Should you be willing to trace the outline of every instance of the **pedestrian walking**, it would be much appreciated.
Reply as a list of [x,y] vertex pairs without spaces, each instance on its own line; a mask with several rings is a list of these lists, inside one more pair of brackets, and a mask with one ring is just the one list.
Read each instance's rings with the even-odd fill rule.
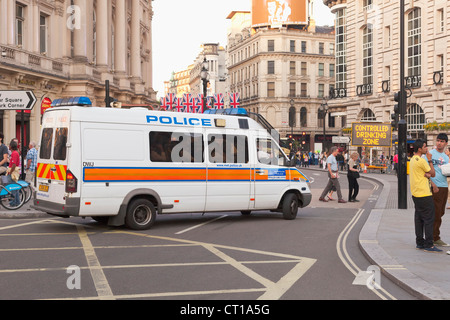
[[449,158],[445,153],[448,143],[448,136],[444,133],[439,133],[436,139],[436,147],[430,152],[432,156],[432,161],[435,171],[435,177],[431,177],[432,192],[433,190],[432,196],[434,204],[435,214],[433,233],[433,237],[434,245],[439,246],[449,246],[440,237],[440,229],[442,222],[442,217],[444,216],[445,212],[448,195],[448,186],[447,177],[442,174],[441,166],[449,163]]
[[37,165],[37,154],[36,143],[32,141],[32,142],[29,143],[29,151],[27,152],[26,159],[26,167],[25,165],[26,171],[26,176],[25,180],[31,184],[32,185],[34,185],[35,173]]
[[4,137],[3,133],[0,133],[0,175],[6,173],[8,166],[8,160],[9,154],[8,147],[3,143]]
[[328,175],[329,179],[327,185],[320,196],[319,201],[328,202],[325,198],[334,185],[336,187],[336,191],[338,196],[338,203],[344,203],[348,202],[343,199],[340,185],[339,181],[338,164],[336,158],[339,152],[337,147],[332,147],[330,151],[330,155],[327,159],[327,163]]
[[[434,209],[434,204],[430,187],[430,182],[429,178],[435,176],[435,171],[432,160],[432,156],[429,152],[425,141],[421,139],[417,139],[414,143],[414,155],[410,161],[410,188],[415,207],[415,217],[414,217],[416,241],[416,248],[429,252],[441,252],[443,251],[437,248],[433,245]],[[426,155],[426,161],[421,155]]]
[[349,160],[348,163],[348,171],[347,176],[349,187],[349,194],[348,201],[351,202],[360,202],[356,198],[359,192],[359,185],[357,180],[360,176],[357,161],[360,155],[356,152],[351,155]]

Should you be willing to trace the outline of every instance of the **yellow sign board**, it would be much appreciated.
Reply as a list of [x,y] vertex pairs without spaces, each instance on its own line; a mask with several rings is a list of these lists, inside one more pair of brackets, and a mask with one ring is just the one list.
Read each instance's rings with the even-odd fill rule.
[[352,139],[351,146],[376,147],[392,147],[392,129],[391,124],[377,123],[365,122],[367,123],[352,123]]

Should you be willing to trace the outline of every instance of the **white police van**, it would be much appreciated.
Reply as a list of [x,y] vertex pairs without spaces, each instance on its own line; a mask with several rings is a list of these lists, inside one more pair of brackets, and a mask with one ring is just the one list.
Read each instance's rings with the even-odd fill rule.
[[125,109],[92,107],[89,99],[84,96],[71,99],[55,100],[51,108],[44,113],[39,148],[34,208],[60,217],[91,217],[112,226],[124,225],[137,230],[150,228],[159,214],[199,212],[240,211],[244,214],[260,210],[270,210],[282,212],[284,219],[295,219],[299,207],[305,207],[311,203],[311,193],[307,177],[294,167],[287,166],[288,159],[272,136],[258,123],[249,117],[244,109],[228,109],[219,114],[214,110],[206,111],[210,114],[199,114],[153,111],[142,108]]

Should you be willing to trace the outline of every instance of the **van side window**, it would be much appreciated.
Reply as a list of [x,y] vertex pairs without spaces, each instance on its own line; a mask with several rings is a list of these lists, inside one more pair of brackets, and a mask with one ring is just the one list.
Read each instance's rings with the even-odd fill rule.
[[270,139],[257,139],[257,153],[258,161],[263,164],[272,165],[283,165],[284,160],[285,157],[283,153],[274,142]]
[[54,160],[66,160],[67,143],[68,133],[68,128],[57,128],[55,134],[55,140],[54,151],[53,156]]
[[150,160],[153,162],[176,162],[199,163],[204,163],[204,147],[203,136],[202,134],[182,132],[150,132]]
[[241,135],[210,134],[208,137],[208,149],[209,161],[212,163],[249,163],[248,141],[247,136]]
[[51,155],[51,149],[53,137],[53,128],[44,128],[42,134],[42,138],[40,146],[40,159],[50,159]]

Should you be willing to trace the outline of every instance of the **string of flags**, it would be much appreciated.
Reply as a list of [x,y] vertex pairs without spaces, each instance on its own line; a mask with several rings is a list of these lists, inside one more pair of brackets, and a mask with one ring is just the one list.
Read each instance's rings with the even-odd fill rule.
[[[189,93],[184,94],[183,97],[178,97],[173,93],[169,93],[161,99],[161,104],[160,109],[168,111],[182,112],[187,113],[204,113],[203,98],[203,94],[198,94],[195,98],[195,96]],[[213,96],[208,96],[206,99],[206,109],[224,109],[224,95],[220,93]],[[239,93],[229,93],[230,103],[230,108],[239,108],[240,104],[240,97]]]

